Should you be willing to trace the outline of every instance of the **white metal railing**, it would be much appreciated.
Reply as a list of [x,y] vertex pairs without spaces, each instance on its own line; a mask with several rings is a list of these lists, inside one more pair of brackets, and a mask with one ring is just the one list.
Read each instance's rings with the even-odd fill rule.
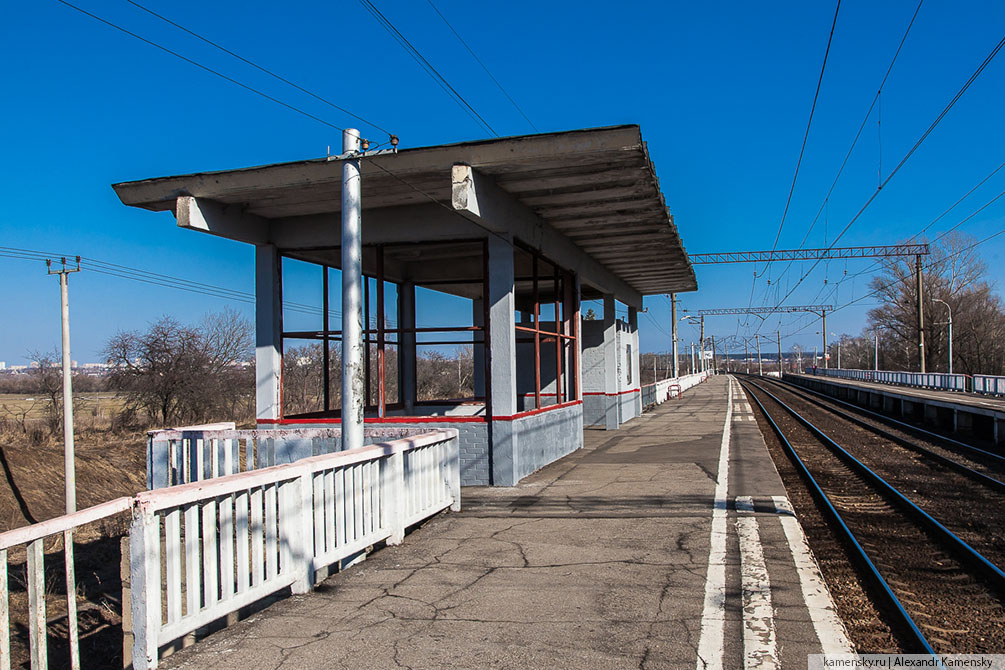
[[[152,431],[148,432],[147,449],[147,489],[154,489],[200,481],[256,469],[293,462],[313,456],[337,452],[341,449],[341,427],[236,430],[233,422]],[[422,428],[385,428],[366,425],[363,438],[369,443],[423,433]]]
[[968,391],[967,375],[961,374],[904,372],[894,371],[881,371],[850,369],[829,369],[817,368],[815,372],[811,369],[809,374],[871,382],[902,385],[930,389],[956,391]]
[[977,375],[973,375],[973,392],[992,395],[1005,395],[1005,376]]
[[22,546],[26,548],[25,583],[28,599],[28,639],[30,668],[48,668],[46,590],[44,559],[44,541],[62,535],[64,550],[67,621],[71,669],[80,668],[75,572],[72,534],[75,528],[130,510],[132,498],[122,497],[77,512],[27,526],[0,533],[0,670],[10,670],[12,655],[10,632],[10,602],[8,564],[8,550]]
[[77,527],[131,510],[133,515],[129,536],[129,581],[132,621],[132,661],[135,669],[156,668],[160,647],[286,587],[297,593],[308,592],[333,564],[347,565],[376,543],[400,544],[408,527],[449,507],[460,510],[460,470],[456,429],[445,429],[354,449],[311,457],[291,463],[237,473],[139,493],[134,497],[122,497],[81,511],[0,534],[0,670],[11,669],[10,608],[8,550],[25,546],[29,668],[48,668],[44,541],[62,533],[66,558],[67,627],[69,632],[71,668],[80,668],[72,532]]
[[654,385],[654,397],[651,402],[653,404],[661,404],[667,400],[679,397],[685,391],[706,380],[709,375],[704,372],[700,372],[676,378],[670,378],[657,381]]
[[313,589],[318,572],[353,557],[382,539],[393,545],[402,541],[405,528],[448,507],[460,508],[460,483],[457,430],[449,429],[352,450],[307,458],[300,461],[141,493],[136,497],[130,539],[134,667],[138,670],[157,667],[159,648],[215,620],[287,587],[297,594]]

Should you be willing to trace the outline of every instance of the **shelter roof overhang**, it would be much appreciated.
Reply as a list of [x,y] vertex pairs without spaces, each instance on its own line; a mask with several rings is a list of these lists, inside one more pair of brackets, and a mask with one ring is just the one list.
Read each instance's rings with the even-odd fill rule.
[[[561,266],[580,272],[585,298],[611,293],[628,304],[640,306],[643,295],[697,290],[695,274],[662,193],[638,125],[626,125],[413,148],[366,156],[362,162],[363,244],[475,239],[492,233],[511,236],[548,256]],[[251,243],[274,245],[308,259],[316,257],[337,267],[342,174],[341,161],[327,158],[119,183],[112,186],[124,204],[154,211],[173,211],[180,225]]]

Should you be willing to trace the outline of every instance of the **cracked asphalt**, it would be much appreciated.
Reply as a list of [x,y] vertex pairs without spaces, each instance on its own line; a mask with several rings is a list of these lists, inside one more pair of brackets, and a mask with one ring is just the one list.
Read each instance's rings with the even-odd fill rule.
[[[613,432],[586,430],[585,448],[537,472],[515,488],[464,488],[462,513],[442,514],[407,536],[403,545],[380,549],[359,565],[329,578],[312,594],[290,597],[163,660],[162,668],[261,668],[694,668],[700,628],[716,467],[725,409],[726,379],[719,376]],[[726,657],[742,665],[738,569],[728,570]],[[771,463],[740,461],[738,476],[767,477],[770,485],[756,495],[784,495]]]

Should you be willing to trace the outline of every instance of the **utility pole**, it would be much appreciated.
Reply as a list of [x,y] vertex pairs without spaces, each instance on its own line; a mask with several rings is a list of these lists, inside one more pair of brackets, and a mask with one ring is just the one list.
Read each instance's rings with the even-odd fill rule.
[[362,310],[361,233],[360,162],[359,158],[360,144],[359,130],[346,128],[343,132],[343,154],[347,154],[342,166],[342,206],[341,210],[342,228],[341,268],[342,274],[342,399],[341,403],[342,421],[342,449],[346,450],[363,447],[364,382],[362,332],[363,315]]
[[777,344],[778,350],[778,366],[779,378],[782,374],[782,353],[780,339],[780,331],[776,331]]
[[827,342],[826,310],[821,310],[822,322],[822,341],[823,347],[822,349],[824,361],[824,369],[829,368],[829,358]]
[[947,307],[948,313],[948,373],[953,375],[953,325],[952,310],[950,306],[946,301],[937,298],[933,298],[934,302],[939,302],[943,304]]
[[671,303],[671,328],[672,350],[672,378],[679,378],[678,358],[677,303],[676,293],[670,293]]
[[727,375],[730,371],[730,361],[728,349],[728,343],[729,339],[723,339],[724,353],[724,364]]
[[[69,273],[80,272],[80,257],[76,256],[76,268],[67,268],[66,257],[60,259],[61,269],[53,271],[51,261],[46,260],[48,274],[58,274],[60,283],[63,395],[64,460],[65,484],[65,510],[68,515],[76,512],[75,477],[75,458],[72,389],[72,363],[70,347],[68,283]],[[74,668],[80,668],[79,649],[79,633],[76,625],[77,611],[73,534],[73,530],[64,530],[63,535],[65,572],[66,578],[66,600],[69,628],[70,666]]]
[[704,351],[705,342],[704,333],[704,315],[700,315],[700,335],[699,340],[700,356],[700,360],[701,370],[705,371],[706,369]]
[[921,256],[919,253],[916,258],[917,309],[918,329],[919,370],[922,374],[926,372],[924,329],[923,290],[922,263]]
[[691,374],[694,374],[696,370],[695,361],[695,345],[692,341],[690,344],[691,363],[690,370]]
[[60,259],[61,269],[53,271],[50,259],[46,261],[48,274],[59,276],[61,299],[62,361],[63,393],[64,462],[65,480],[65,510],[68,515],[76,511],[75,481],[75,459],[72,391],[72,362],[70,350],[68,282],[69,273],[80,272],[80,259],[78,255],[75,268],[67,268],[66,257]]
[[748,348],[749,341],[744,337],[744,357],[746,374],[750,375],[750,368]]
[[759,336],[755,335],[755,340],[757,348],[758,364],[758,372],[759,376],[763,376],[763,369],[760,348],[760,340]]
[[712,334],[711,339],[712,354],[711,361],[711,367],[713,374],[717,374],[716,365],[716,351],[715,338]]
[[878,360],[878,343],[879,345],[878,338],[878,330],[875,330],[874,333],[875,338],[874,359],[874,371],[879,371]]

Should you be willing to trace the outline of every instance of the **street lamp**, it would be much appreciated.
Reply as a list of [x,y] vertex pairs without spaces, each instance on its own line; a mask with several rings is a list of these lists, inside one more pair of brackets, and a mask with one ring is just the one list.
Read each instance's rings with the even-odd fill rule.
[[944,304],[947,308],[949,316],[948,317],[948,338],[949,342],[948,349],[949,354],[948,369],[949,374],[953,374],[953,343],[952,324],[953,324],[951,307],[948,303],[941,299],[933,298],[933,302],[938,302]]

